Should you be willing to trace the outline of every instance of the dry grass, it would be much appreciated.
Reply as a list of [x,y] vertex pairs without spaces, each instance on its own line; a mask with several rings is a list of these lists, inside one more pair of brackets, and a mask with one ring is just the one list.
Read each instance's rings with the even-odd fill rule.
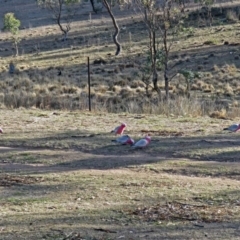
[[[113,56],[114,47],[109,36],[111,24],[104,16],[104,27],[100,27],[97,20],[88,21],[83,19],[79,22],[73,23],[72,32],[67,43],[63,44],[59,39],[57,28],[53,26],[45,27],[38,27],[21,30],[21,35],[25,40],[20,44],[25,52],[15,59],[6,51],[6,56],[0,59],[1,67],[0,77],[5,80],[1,82],[1,105],[8,107],[28,107],[82,109],[87,109],[87,99],[84,99],[82,92],[87,92],[87,73],[86,58],[90,55],[92,79],[92,94],[98,96],[93,98],[93,104],[98,108],[102,105],[101,111],[123,110],[138,109],[139,113],[155,113],[167,112],[157,110],[163,108],[161,100],[157,100],[153,92],[151,102],[161,102],[161,104],[148,108],[144,102],[149,102],[144,95],[145,84],[141,80],[141,75],[139,67],[144,65],[144,59],[143,48],[147,41],[140,30],[141,34],[136,30],[144,27],[135,19],[124,18],[124,24],[127,30],[121,32],[121,42],[126,42],[130,45],[131,51],[124,50],[122,56],[117,58]],[[239,102],[239,83],[240,78],[238,62],[234,60],[237,56],[237,49],[234,45],[225,47],[223,43],[224,39],[228,39],[228,43],[235,42],[236,34],[238,30],[238,24],[212,26],[209,33],[209,27],[197,28],[195,25],[193,34],[185,39],[184,35],[174,46],[173,51],[183,60],[178,69],[190,69],[202,73],[201,79],[193,80],[190,87],[192,96],[196,96],[196,101],[203,98],[227,98],[230,102],[233,98]],[[171,92],[178,95],[186,95],[186,85],[183,78],[180,82],[173,80],[170,87]],[[16,64],[17,72],[13,77],[7,73],[8,64],[12,61]],[[3,43],[10,35],[3,33],[1,37],[2,49],[10,49],[10,42]],[[118,98],[122,99],[121,106],[113,106]],[[235,12],[227,11],[228,20],[234,16]],[[160,88],[164,94],[164,83],[159,81]],[[174,108],[170,111],[175,115],[178,115],[178,109]],[[37,42],[39,37],[43,37],[44,45]],[[207,46],[213,42],[217,50]],[[61,69],[62,75],[58,76],[59,69]],[[102,102],[94,102],[96,98]],[[203,111],[195,111],[201,115]],[[194,109],[195,102],[190,108]],[[133,107],[136,103],[140,107]],[[200,53],[199,58],[195,52]],[[85,5],[85,10],[90,6]],[[56,39],[54,43],[50,40]],[[176,101],[173,105],[178,105]],[[215,105],[215,109],[220,107]],[[48,36],[51,32],[52,36]]]
[[[148,239],[162,239],[166,238],[178,239],[179,234],[185,239],[194,234],[194,239],[198,239],[207,234],[209,239],[230,239],[235,237],[232,229],[238,229],[240,216],[239,201],[239,168],[238,157],[239,147],[237,134],[223,135],[220,130],[232,121],[212,118],[174,117],[165,118],[155,115],[90,113],[82,111],[50,111],[33,109],[9,110],[0,110],[0,121],[4,131],[0,139],[0,159],[1,173],[0,180],[1,194],[0,201],[1,205],[0,222],[2,227],[0,239],[8,240],[15,239],[64,239],[69,236],[73,239],[138,239],[147,234]],[[152,141],[146,150],[134,151],[128,146],[117,146],[110,141],[115,137],[108,132],[121,121],[127,122],[126,132],[136,139],[140,138],[147,133],[151,133]]]
[[215,111],[211,113],[210,112],[210,117],[215,118],[222,119],[226,119],[226,111],[227,110],[223,109],[219,111]]
[[[121,12],[114,8],[120,27],[127,26],[121,32],[119,38],[124,50],[121,56],[114,57],[115,47],[112,42],[113,27],[109,17],[104,13],[93,15],[90,22],[89,15],[80,14],[78,21],[74,22],[67,42],[63,43],[57,27],[49,24],[49,13],[41,11],[42,26],[37,26],[34,18],[25,19],[28,9],[31,13],[40,11],[33,7],[22,9],[30,0],[17,0],[15,9],[22,18],[24,29],[21,30],[20,57],[14,58],[9,33],[0,33],[0,123],[5,133],[0,136],[0,239],[8,240],[17,239],[73,240],[158,239],[234,239],[238,238],[240,217],[239,200],[239,133],[223,134],[222,129],[230,125],[233,121],[239,122],[240,110],[240,86],[238,37],[239,23],[228,24],[218,23],[219,19],[209,28],[206,19],[198,19],[191,36],[185,34],[173,44],[171,60],[180,61],[176,68],[201,72],[201,79],[192,79],[190,87],[190,96],[186,94],[186,81],[182,78],[173,78],[170,84],[170,99],[167,103],[164,98],[164,83],[162,73],[159,71],[159,82],[162,98],[150,90],[151,97],[147,99],[145,85],[141,79],[141,69],[145,61],[143,51],[148,41],[146,31],[136,16],[129,18],[126,14],[128,10]],[[153,139],[146,149],[132,151],[129,146],[119,146],[112,143],[113,136],[109,132],[122,121],[127,123],[126,133],[137,140],[149,133]],[[91,73],[92,112],[88,112],[87,57],[90,57]],[[8,65],[12,60],[18,69],[14,75],[8,74]],[[12,9],[12,1],[6,1],[0,13]],[[236,20],[234,13],[229,11],[226,16],[231,22]],[[90,11],[89,5],[85,3],[81,11]]]

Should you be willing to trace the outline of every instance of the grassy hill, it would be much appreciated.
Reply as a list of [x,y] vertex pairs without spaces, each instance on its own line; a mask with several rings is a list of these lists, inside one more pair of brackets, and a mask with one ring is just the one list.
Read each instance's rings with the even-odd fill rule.
[[[60,30],[54,22],[52,14],[45,9],[38,8],[36,4],[23,0],[19,1],[7,0],[1,9],[1,14],[12,11],[22,23],[20,34],[22,40],[20,44],[20,56],[14,58],[14,51],[10,34],[2,32],[0,36],[0,74],[1,78],[0,101],[2,106],[11,107],[35,107],[55,109],[65,108],[70,109],[86,109],[88,105],[87,96],[87,57],[90,57],[91,69],[91,80],[93,109],[97,110],[115,112],[121,111],[134,112],[147,112],[166,113],[165,108],[153,91],[151,100],[146,98],[145,85],[142,81],[142,75],[141,68],[145,63],[148,39],[146,28],[137,14],[131,8],[122,10],[115,7],[113,11],[121,29],[119,40],[123,47],[123,53],[119,56],[114,56],[115,47],[112,41],[112,35],[114,31],[110,18],[105,10],[95,15],[88,2],[83,4],[75,17],[67,42],[63,42]],[[208,26],[208,20],[203,17],[197,17],[189,18],[188,27],[191,27],[191,32],[182,33],[181,37],[175,41],[170,60],[178,66],[172,71],[176,72],[180,69],[190,70],[201,73],[201,78],[192,80],[190,88],[193,99],[208,99],[213,105],[208,109],[201,109],[202,102],[197,103],[200,115],[210,114],[217,111],[229,112],[229,117],[238,116],[239,112],[240,80],[239,63],[240,54],[239,49],[239,29],[237,5],[232,8],[231,2],[224,5],[230,9],[221,16],[215,17],[212,26]],[[176,105],[176,101],[183,101],[182,97],[186,91],[186,83],[182,75],[178,75],[170,82],[170,89],[173,100],[172,106]],[[12,60],[17,67],[17,73],[13,75],[8,75],[8,65]],[[164,85],[162,73],[159,71],[160,77],[159,85],[164,95]],[[195,108],[196,101],[192,100],[188,103],[195,102],[191,109]],[[172,110],[170,114],[180,114]],[[188,8],[191,14],[192,8]],[[103,59],[102,64],[98,60]],[[60,70],[62,75],[58,76]]]

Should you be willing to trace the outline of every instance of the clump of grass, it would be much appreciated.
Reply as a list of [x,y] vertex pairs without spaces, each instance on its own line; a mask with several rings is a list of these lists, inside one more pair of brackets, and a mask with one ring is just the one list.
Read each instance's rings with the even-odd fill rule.
[[99,86],[95,87],[95,91],[102,93],[106,93],[109,87],[105,85],[101,84],[103,85],[97,85]]
[[240,116],[240,107],[238,106],[234,107],[236,106],[233,106],[228,113],[229,118],[233,119],[234,118],[239,118]]
[[239,102],[237,100],[233,100],[232,105],[234,107],[238,107],[239,106]]
[[231,9],[227,10],[226,15],[226,20],[230,21],[234,23],[239,21],[239,17],[236,12],[237,11],[229,10]]
[[196,83],[201,90],[205,85],[205,82],[202,80],[198,80]]
[[130,82],[130,87],[133,88],[144,87],[145,85],[142,81],[138,80],[134,80]]
[[140,86],[136,88],[136,93],[142,93],[146,91],[144,87],[140,87]]
[[233,75],[237,73],[238,70],[235,64],[231,64],[229,65],[228,63],[226,66],[225,64],[225,69],[226,69],[228,73]]
[[124,86],[126,87],[122,88],[119,94],[120,96],[121,94],[122,98],[127,98],[133,95],[134,92],[133,91],[130,86]]
[[211,92],[215,91],[214,90],[214,88],[212,84],[205,84],[204,86],[203,84],[202,91],[206,93]]
[[49,92],[48,88],[44,85],[37,84],[33,87],[35,88],[33,89],[36,94],[48,94]]
[[23,106],[28,108],[34,106],[36,102],[36,97],[35,93],[29,93],[25,91],[16,91],[13,93],[8,93],[4,94],[4,105],[9,108],[18,108]]
[[115,80],[114,83],[116,85],[118,85],[122,87],[126,86],[128,83],[129,82],[125,79],[119,79],[119,78]]
[[173,93],[179,95],[179,96],[182,95],[186,94],[186,87],[185,86],[181,84],[177,84],[175,88],[173,89]]
[[212,69],[213,70],[216,72],[219,72],[220,70],[220,69],[215,63]]
[[65,85],[67,86],[62,86],[61,89],[60,93],[65,94],[73,94],[80,93],[80,89],[77,87],[73,85]]
[[54,84],[50,84],[49,86],[48,84],[48,91],[51,92],[58,92],[58,91],[60,87],[58,85]]
[[234,94],[233,88],[228,84],[230,83],[227,83],[224,88],[224,94],[227,96],[233,96]]
[[217,43],[218,42],[214,39],[210,39],[212,40],[207,40],[202,43],[205,45],[216,45]]
[[222,119],[226,119],[226,112],[227,114],[226,109],[222,109],[219,111],[215,111],[209,114],[211,115],[208,115],[212,118]]
[[32,89],[33,85],[31,80],[27,77],[23,77],[25,78],[18,78],[18,79],[14,81],[14,86],[13,84],[14,89],[20,89],[24,87],[24,88],[28,90]]
[[201,90],[200,86],[195,83],[194,82],[191,86],[191,90],[196,91],[197,90]]
[[236,89],[234,91],[235,94],[240,95],[240,86],[236,87]]
[[240,82],[239,79],[234,79],[232,82],[232,86],[236,88],[236,87],[240,86]]
[[114,85],[112,88],[112,91],[118,94],[119,93],[121,92],[122,87],[118,85]]

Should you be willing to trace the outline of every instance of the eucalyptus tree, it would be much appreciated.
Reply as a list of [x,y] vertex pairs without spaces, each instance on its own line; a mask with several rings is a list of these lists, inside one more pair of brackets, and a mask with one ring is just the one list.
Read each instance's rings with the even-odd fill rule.
[[112,10],[111,5],[112,4],[107,1],[109,0],[102,0],[102,2],[107,11],[111,18],[115,29],[115,33],[113,35],[113,40],[116,46],[116,52],[115,54],[116,56],[120,54],[122,49],[121,45],[118,40],[118,36],[120,32],[120,29],[117,22]]
[[55,20],[64,36],[64,41],[67,39],[69,31],[71,30],[71,24],[76,14],[79,9],[79,6],[80,0],[37,0],[38,7],[39,6],[48,9],[53,15]]
[[5,31],[9,31],[12,35],[12,39],[15,47],[16,55],[17,57],[18,55],[18,44],[20,41],[21,40],[19,36],[19,28],[21,24],[20,20],[15,17],[14,13],[6,13],[4,16],[4,25],[3,30]]
[[184,6],[181,1],[177,0],[136,0],[132,2],[132,3],[136,12],[141,15],[141,18],[145,25],[148,33],[148,61],[150,62],[150,66],[149,70],[152,77],[152,81],[154,89],[158,92],[161,97],[161,92],[158,86],[159,76],[158,72],[163,71],[165,85],[166,101],[169,97],[169,81],[177,74],[170,71],[176,66],[170,59],[170,54],[173,48],[174,44],[178,39],[186,16],[184,12]]

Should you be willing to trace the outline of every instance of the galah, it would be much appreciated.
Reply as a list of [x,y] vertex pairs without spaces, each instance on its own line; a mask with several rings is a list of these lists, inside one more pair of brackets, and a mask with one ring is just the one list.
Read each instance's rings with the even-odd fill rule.
[[126,127],[126,125],[127,124],[123,123],[121,125],[116,127],[116,128],[111,131],[111,133],[115,133],[117,135],[122,135]]
[[141,139],[135,143],[132,147],[133,148],[143,148],[147,146],[150,142],[151,141],[151,137],[148,135],[146,135],[145,138]]
[[3,133],[3,129],[1,127],[0,129],[0,133]]
[[239,130],[240,130],[240,124],[234,124],[228,127],[223,129],[224,130],[230,131],[231,132],[235,132]]
[[124,135],[114,140],[111,140],[118,143],[119,143],[123,145],[128,145],[126,144],[133,145],[134,144],[134,140],[129,136],[128,135]]

